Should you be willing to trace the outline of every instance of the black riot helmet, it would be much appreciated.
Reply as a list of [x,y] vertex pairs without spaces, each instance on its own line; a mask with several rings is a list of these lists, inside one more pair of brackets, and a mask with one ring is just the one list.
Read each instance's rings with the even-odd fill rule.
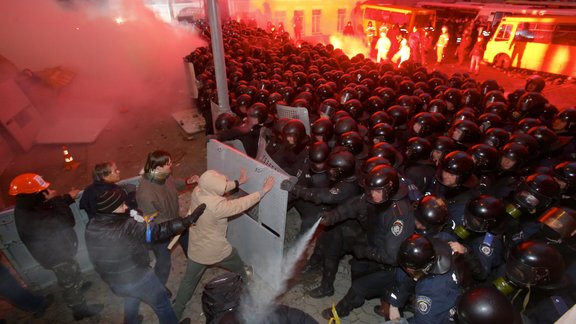
[[468,202],[464,216],[464,224],[466,228],[472,231],[482,233],[489,231],[499,224],[499,222],[505,214],[505,210],[504,205],[500,199],[487,195],[482,195],[473,199]]
[[512,113],[512,117],[516,120],[519,120],[526,117],[530,117],[539,118],[545,108],[545,106],[548,102],[546,98],[540,93],[536,92],[528,92],[520,97]]
[[363,150],[364,145],[363,140],[361,136],[357,131],[352,131],[341,134],[339,140],[339,145],[345,148],[349,151],[355,155],[359,155]]
[[359,99],[352,99],[347,101],[343,104],[342,109],[347,112],[350,116],[356,120],[359,120],[363,113],[363,106]]
[[426,228],[424,232],[428,234],[440,232],[449,219],[448,207],[446,203],[442,198],[431,195],[427,195],[421,199],[415,212],[416,220],[422,224]]
[[475,88],[468,88],[462,92],[462,102],[463,106],[472,108],[476,111],[479,111],[482,107],[482,101],[483,97],[481,93]]
[[534,74],[527,78],[525,86],[525,91],[528,92],[542,92],[545,86],[545,80],[542,76]]
[[484,113],[478,117],[478,119],[477,123],[483,133],[484,133],[491,128],[500,127],[503,125],[503,119],[498,115],[494,113]]
[[454,151],[449,153],[442,159],[437,177],[438,180],[445,185],[450,185],[445,183],[441,172],[446,172],[456,176],[456,185],[462,185],[471,177],[474,166],[474,162],[472,158],[468,153],[461,151]]
[[568,133],[572,134],[572,133],[576,132],[576,107],[568,107],[556,114],[555,118],[553,119],[552,126],[555,132],[559,134],[564,133]]
[[[399,186],[399,176],[396,170],[391,165],[378,165],[368,172],[364,181],[364,186],[366,193],[367,200],[372,203],[379,204],[386,202],[398,192]],[[381,190],[382,196],[380,201],[376,201],[375,202],[372,191]]]
[[519,171],[525,165],[530,154],[528,149],[524,145],[517,143],[512,142],[507,144],[502,147],[500,157],[500,169],[504,171]]
[[431,156],[431,160],[437,165],[441,162],[443,157],[450,152],[454,150],[455,146],[454,140],[446,136],[438,136],[434,141],[432,148]]
[[293,137],[295,142],[295,143],[290,145],[298,148],[302,147],[307,142],[307,138],[306,129],[304,125],[300,120],[296,119],[292,119],[285,124],[284,128],[283,126],[282,132],[283,138],[287,141],[288,137]]
[[442,99],[448,104],[448,110],[451,111],[457,111],[461,108],[462,104],[462,93],[460,89],[453,88],[449,88],[444,91],[442,95]]
[[553,241],[565,241],[573,239],[576,234],[576,211],[567,207],[551,207],[538,218],[538,222],[546,226],[548,230],[544,230],[547,238]]
[[491,128],[486,131],[483,141],[483,143],[490,145],[498,149],[502,148],[506,143],[508,143],[510,136],[509,132],[504,129],[500,128]]
[[406,157],[408,162],[413,161],[429,160],[432,149],[432,145],[428,139],[421,137],[413,137],[407,140],[406,147]]
[[536,126],[529,129],[527,133],[535,138],[538,143],[540,152],[548,152],[556,146],[558,139],[558,137],[554,131],[543,125],[539,125],[541,126]]
[[499,163],[499,151],[494,147],[487,144],[476,144],[469,149],[468,152],[472,157],[473,161],[474,159],[475,170],[481,173],[488,173],[497,170]]
[[409,107],[405,106],[398,105],[394,105],[390,107],[389,107],[386,112],[392,117],[393,121],[392,125],[396,130],[400,129],[404,129],[407,123],[409,116]]
[[355,89],[351,87],[347,87],[343,89],[342,90],[340,94],[340,104],[343,104],[350,100],[355,99],[357,99],[357,93]]
[[530,156],[527,158],[532,159],[536,158],[539,154],[540,147],[538,141],[532,135],[519,133],[511,136],[509,140],[510,143],[516,143],[524,145],[528,150],[530,155]]
[[481,286],[469,290],[462,294],[457,305],[457,323],[462,324],[510,323],[511,324],[515,322],[515,310],[510,300],[494,286]]
[[375,114],[373,113],[379,112],[387,108],[384,101],[380,97],[376,96],[370,96],[366,102],[365,106],[365,110],[370,114]]
[[413,234],[402,243],[398,251],[397,260],[400,266],[409,273],[420,272],[427,273],[432,267],[436,260],[436,254],[432,243],[428,237],[420,234]]
[[435,99],[431,100],[427,107],[427,111],[432,112],[437,112],[443,114],[447,112],[448,108],[447,104],[444,100],[440,99]]
[[377,111],[372,114],[369,119],[369,126],[372,127],[377,124],[380,123],[386,123],[391,125],[393,123],[393,119],[384,111]]
[[335,99],[329,98],[331,99],[326,99],[320,104],[319,109],[319,115],[322,117],[330,118],[331,119],[334,115],[340,108],[340,104]]
[[310,167],[313,172],[317,173],[321,173],[327,171],[326,163],[331,151],[327,143],[318,141],[310,145],[309,152],[309,160],[312,162]]
[[553,175],[559,184],[561,189],[562,194],[569,195],[574,195],[576,192],[576,161],[564,161],[554,166],[553,171]]
[[508,93],[507,99],[510,107],[516,107],[516,105],[521,96],[527,92],[523,89],[517,89],[509,94]]
[[388,160],[390,164],[396,167],[403,163],[401,154],[392,144],[385,142],[380,142],[375,144],[370,148],[369,155],[370,157],[377,156],[382,157]]
[[358,183],[363,186],[365,185],[364,179],[365,180],[367,174],[375,167],[379,165],[389,165],[390,163],[388,160],[382,157],[371,157],[363,161],[361,168],[362,180]]
[[358,126],[356,120],[349,116],[345,116],[340,118],[334,123],[334,132],[336,136],[340,136],[340,135],[350,131],[358,131]]
[[375,125],[370,129],[370,134],[371,138],[374,143],[382,142],[386,142],[393,143],[395,140],[395,133],[393,128],[390,124],[386,123],[379,123]]
[[345,180],[354,176],[355,168],[355,158],[353,154],[346,150],[342,150],[335,152],[333,151],[329,156],[327,161],[328,167],[328,171],[330,180],[335,181]]
[[482,134],[479,127],[475,122],[468,120],[457,120],[452,126],[449,130],[448,135],[451,138],[457,143],[467,147],[476,143],[481,139]]
[[252,104],[248,110],[247,114],[248,116],[256,119],[258,124],[264,124],[269,117],[269,114],[267,106],[265,104],[257,102],[257,103]]
[[564,279],[565,265],[562,255],[551,245],[537,241],[525,241],[513,247],[509,253],[506,262],[506,277],[516,285],[522,287],[531,287],[535,286],[539,288],[555,288],[563,283]]
[[320,140],[320,138],[325,142],[329,141],[332,137],[334,132],[332,122],[327,118],[323,117],[316,120],[311,126],[311,133],[315,140]]
[[491,104],[497,102],[507,104],[507,100],[505,96],[502,91],[496,90],[492,90],[485,94],[483,100],[483,107],[487,107]]
[[498,84],[496,80],[491,79],[487,79],[489,80],[486,80],[480,85],[481,93],[483,96],[487,94],[489,92],[495,90],[501,90],[501,88]]
[[542,121],[540,119],[527,117],[522,119],[517,123],[516,124],[514,128],[516,133],[517,132],[522,133],[527,133],[530,128],[543,125]]
[[219,114],[214,123],[217,131],[228,130],[235,126],[239,124],[240,121],[238,117],[228,112],[224,112],[224,113]]
[[434,132],[436,132],[438,126],[438,122],[432,113],[428,112],[421,112],[412,117],[410,122],[410,126],[411,130],[416,136],[427,137],[433,135]]
[[547,174],[540,174],[536,173],[527,177],[516,189],[513,194],[513,200],[518,206],[532,214],[543,211],[553,203],[555,199],[559,198],[560,192],[559,184],[555,181],[553,177]]

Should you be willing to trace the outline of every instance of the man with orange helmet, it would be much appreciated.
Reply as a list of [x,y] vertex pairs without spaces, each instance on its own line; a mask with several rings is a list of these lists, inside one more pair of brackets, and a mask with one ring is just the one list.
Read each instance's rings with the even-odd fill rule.
[[16,203],[14,211],[15,223],[19,235],[22,241],[36,261],[43,267],[54,272],[59,285],[64,289],[63,297],[69,307],[73,312],[74,319],[79,320],[97,315],[101,312],[103,304],[88,305],[83,295],[83,282],[79,266],[75,258],[78,243],[76,234],[74,230],[75,220],[69,205],[74,203],[79,191],[75,189],[64,195],[58,195],[55,190],[49,189],[50,183],[45,181],[40,175],[32,173],[24,173],[14,178],[10,184],[9,194],[16,197]]

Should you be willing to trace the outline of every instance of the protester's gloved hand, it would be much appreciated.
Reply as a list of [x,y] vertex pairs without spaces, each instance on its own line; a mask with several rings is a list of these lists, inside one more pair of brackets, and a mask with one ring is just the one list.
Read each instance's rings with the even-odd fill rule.
[[184,218],[183,221],[184,226],[190,226],[196,223],[199,218],[203,213],[206,208],[206,204],[201,204],[189,215]]

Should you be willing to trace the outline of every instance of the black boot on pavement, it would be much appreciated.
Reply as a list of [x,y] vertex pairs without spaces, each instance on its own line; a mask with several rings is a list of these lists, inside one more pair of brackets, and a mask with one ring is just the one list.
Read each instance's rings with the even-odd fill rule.
[[103,305],[102,304],[98,304],[88,305],[84,303],[84,304],[77,306],[73,307],[73,316],[75,321],[79,321],[80,320],[98,315],[103,309]]

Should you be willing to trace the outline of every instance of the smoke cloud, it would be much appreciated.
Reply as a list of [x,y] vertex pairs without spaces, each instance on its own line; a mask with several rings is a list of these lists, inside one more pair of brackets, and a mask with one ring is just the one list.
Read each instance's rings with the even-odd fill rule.
[[54,1],[20,0],[16,1],[0,1],[0,55],[11,61],[21,70],[27,68],[35,72],[59,66],[75,73],[74,80],[59,93],[59,102],[75,110],[87,112],[94,110],[95,105],[110,107],[112,112],[122,108],[164,102],[178,89],[185,93],[185,76],[182,58],[196,48],[205,44],[190,27],[168,24],[157,18],[153,12],[143,6],[143,0],[127,0],[58,2]]

